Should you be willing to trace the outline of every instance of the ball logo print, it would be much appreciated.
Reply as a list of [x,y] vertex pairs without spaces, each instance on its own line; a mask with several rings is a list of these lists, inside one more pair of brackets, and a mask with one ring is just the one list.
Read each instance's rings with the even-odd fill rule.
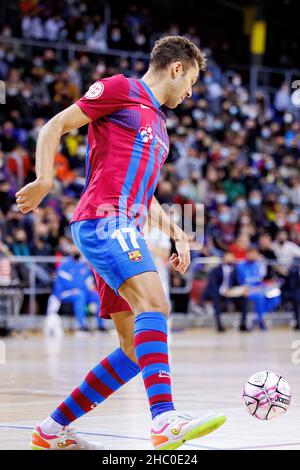
[[248,380],[244,387],[243,394],[243,401],[249,413],[253,416],[261,420],[270,420],[280,416],[286,412],[290,404],[291,398],[291,390],[288,383],[280,374],[269,371],[261,371],[252,375]]
[[92,84],[89,89],[84,96],[89,99],[94,99],[99,98],[102,94],[104,90],[104,86],[102,82],[97,82],[93,84]]

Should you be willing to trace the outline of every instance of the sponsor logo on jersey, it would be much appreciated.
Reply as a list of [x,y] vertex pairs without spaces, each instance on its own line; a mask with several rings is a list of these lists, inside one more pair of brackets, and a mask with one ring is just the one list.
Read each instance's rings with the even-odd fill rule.
[[104,86],[102,82],[98,81],[100,82],[96,82],[90,86],[89,90],[86,92],[84,96],[89,99],[94,99],[99,98],[102,94],[104,90]]
[[142,260],[142,255],[140,251],[141,250],[135,250],[130,252],[129,251],[128,256],[130,261],[137,262]]
[[140,134],[143,141],[143,142],[147,143],[153,139],[153,133],[152,128],[150,124],[148,124],[144,127],[141,127],[139,131]]

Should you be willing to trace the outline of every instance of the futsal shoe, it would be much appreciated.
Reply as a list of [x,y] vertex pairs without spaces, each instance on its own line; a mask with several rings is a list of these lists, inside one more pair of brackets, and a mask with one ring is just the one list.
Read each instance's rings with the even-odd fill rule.
[[186,442],[206,435],[220,427],[227,419],[225,415],[221,413],[210,413],[202,417],[198,417],[187,414],[177,414],[175,413],[168,418],[167,419],[160,429],[151,429],[151,438],[153,446],[155,450],[175,450]]
[[63,428],[61,432],[56,435],[48,435],[44,433],[38,424],[32,433],[31,446],[32,450],[103,450],[106,448],[101,444],[87,441],[77,435],[74,429],[67,427]]

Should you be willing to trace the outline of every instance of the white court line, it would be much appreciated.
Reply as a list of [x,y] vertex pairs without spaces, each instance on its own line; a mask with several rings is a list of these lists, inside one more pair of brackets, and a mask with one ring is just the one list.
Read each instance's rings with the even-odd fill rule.
[[[14,407],[18,406],[22,406],[35,405],[36,407],[37,403],[36,401],[32,402],[26,402],[22,401],[24,402],[13,402],[11,403],[7,402],[3,404],[2,402],[0,405],[0,409],[1,407],[5,408],[8,406]],[[49,405],[57,403],[57,400],[51,400],[53,401],[41,402],[39,400],[38,405]]]
[[[128,436],[111,434],[81,431],[77,431],[78,434],[89,435],[103,437],[108,437],[113,438],[130,440],[135,441],[143,441],[150,442],[149,438],[138,437],[134,436]],[[9,424],[8,425],[4,424],[0,424],[0,428],[8,429],[27,430],[32,430],[32,426],[17,426]],[[212,450],[222,450],[214,447],[205,446],[201,446],[194,444],[195,445],[186,443],[185,446],[191,447],[199,449]]]
[[[283,443],[259,445],[241,447],[221,448],[192,444],[185,443],[185,446],[192,447],[197,449],[214,450],[251,450],[260,449],[275,448],[300,445],[300,442],[290,442],[286,443]],[[149,439],[140,437],[132,436],[117,435],[104,433],[99,433],[82,431],[78,431],[78,434],[89,435],[104,437],[120,438],[128,440],[137,441],[145,441],[149,442]],[[8,424],[0,424],[0,428],[8,429],[27,430],[31,430],[33,426],[19,426]]]

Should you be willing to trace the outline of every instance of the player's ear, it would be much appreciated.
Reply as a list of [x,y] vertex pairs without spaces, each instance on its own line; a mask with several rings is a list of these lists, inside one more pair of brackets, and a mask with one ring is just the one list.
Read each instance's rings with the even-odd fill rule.
[[177,78],[182,70],[182,63],[180,61],[176,61],[171,64],[171,78],[173,79]]

